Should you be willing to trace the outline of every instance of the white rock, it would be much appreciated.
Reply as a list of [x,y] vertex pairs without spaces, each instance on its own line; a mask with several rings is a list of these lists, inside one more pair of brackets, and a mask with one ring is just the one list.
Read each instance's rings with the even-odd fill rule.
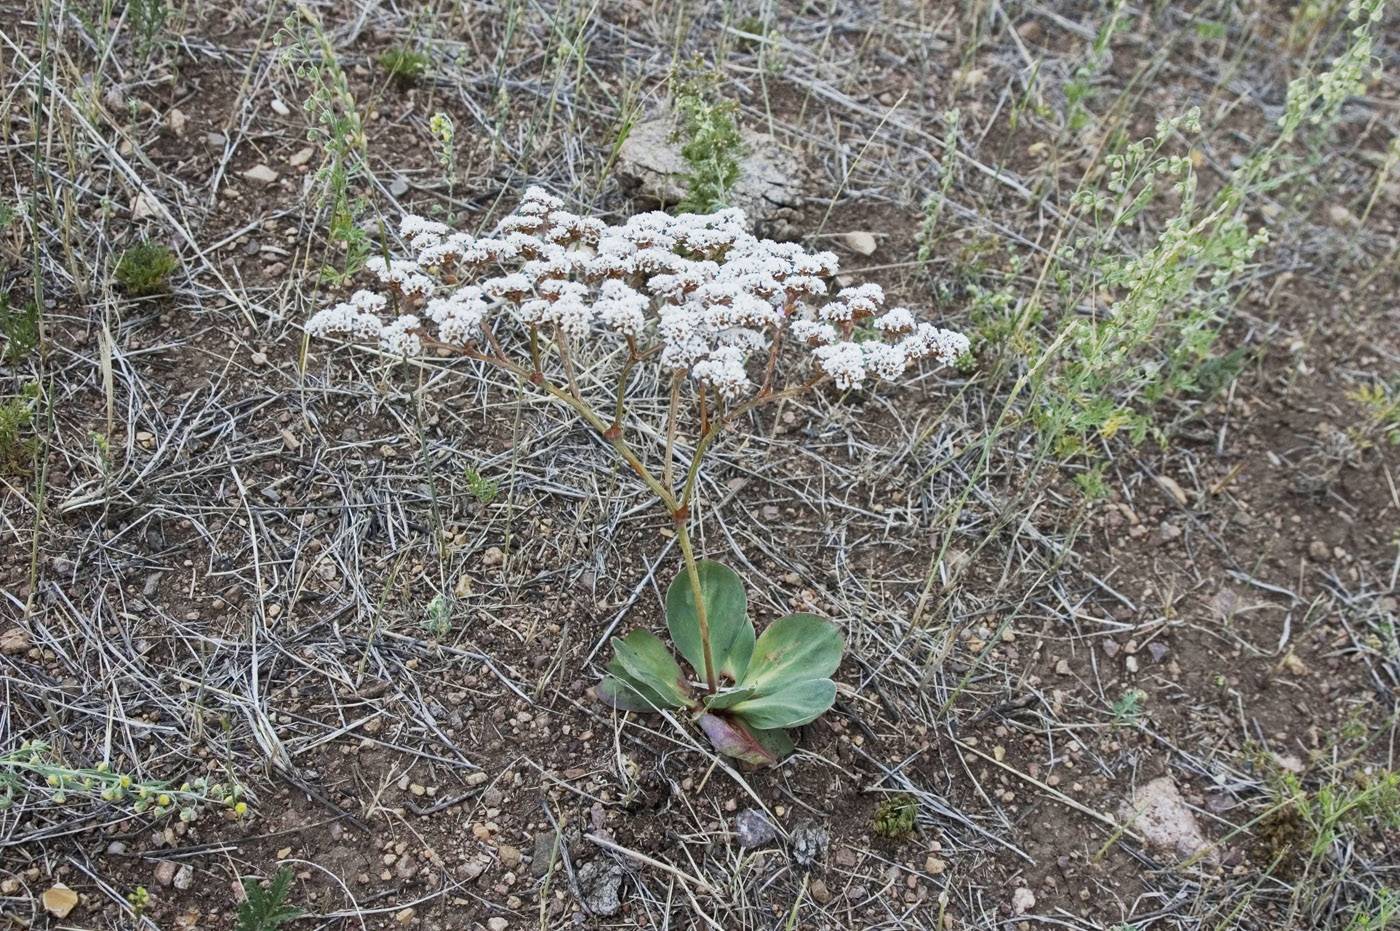
[[1213,863],[1215,859],[1214,853],[1199,827],[1195,817],[1170,777],[1163,776],[1140,786],[1129,801],[1124,802],[1118,813],[1131,830],[1141,834],[1151,847],[1186,860],[1202,854],[1206,861]]
[[279,115],[285,117],[290,115],[290,109],[286,103],[279,99],[274,99],[270,102],[271,109]]
[[246,179],[255,183],[266,186],[275,183],[279,177],[278,173],[265,164],[259,164],[243,172],[242,176]]
[[306,146],[299,150],[288,158],[288,164],[293,167],[299,167],[308,163],[313,156],[315,149],[311,146]]
[[167,124],[172,132],[177,136],[183,136],[186,128],[187,118],[183,111],[177,108],[172,108],[167,114]]
[[1023,887],[1018,887],[1013,893],[1011,903],[1013,912],[1018,915],[1025,914],[1033,909],[1037,903],[1033,893],[1029,888]]
[[877,247],[876,239],[871,233],[864,231],[851,231],[843,235],[843,240],[847,246],[857,253],[867,256],[873,254]]
[[153,217],[161,217],[161,211],[157,200],[150,194],[143,191],[134,198],[131,208],[132,219],[137,221]]

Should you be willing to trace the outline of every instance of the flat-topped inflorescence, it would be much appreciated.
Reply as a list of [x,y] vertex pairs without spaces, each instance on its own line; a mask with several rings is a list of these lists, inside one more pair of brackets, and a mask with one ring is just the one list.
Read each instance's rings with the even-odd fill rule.
[[826,283],[839,272],[837,256],[751,236],[743,210],[728,208],[709,215],[642,213],[614,226],[564,210],[562,200],[531,186],[515,212],[500,221],[490,236],[477,239],[416,215],[404,216],[399,229],[417,258],[372,259],[366,266],[380,278],[384,294],[358,291],[350,300],[314,314],[306,329],[313,335],[378,341],[386,351],[414,355],[427,345],[496,352],[513,340],[521,346],[532,331],[553,332],[574,348],[593,338],[627,340],[635,356],[653,358],[676,375],[689,377],[731,403],[772,387],[772,368],[784,341],[805,348],[817,375],[829,376],[842,389],[861,387],[868,379],[895,380],[919,360],[951,364],[969,348],[965,336],[918,320],[906,307],[885,308],[883,290],[873,282],[844,288],[831,297]]

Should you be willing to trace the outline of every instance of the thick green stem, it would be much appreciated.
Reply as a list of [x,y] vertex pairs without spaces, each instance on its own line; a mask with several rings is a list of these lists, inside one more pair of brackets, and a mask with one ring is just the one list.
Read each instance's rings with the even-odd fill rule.
[[706,605],[704,600],[696,562],[684,521],[678,518],[676,525],[677,538],[686,562],[686,566],[695,602],[697,618],[702,646],[707,689],[711,695],[718,691],[718,679],[712,652]]

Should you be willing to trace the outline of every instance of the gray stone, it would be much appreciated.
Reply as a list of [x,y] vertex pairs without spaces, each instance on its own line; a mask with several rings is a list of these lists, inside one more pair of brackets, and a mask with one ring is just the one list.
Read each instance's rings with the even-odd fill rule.
[[619,892],[624,873],[620,865],[609,858],[601,857],[587,862],[579,869],[578,880],[583,903],[590,912],[601,917],[609,917],[617,913],[621,907]]
[[263,186],[271,185],[278,180],[279,176],[277,172],[265,164],[259,164],[242,172],[242,176],[247,180]]
[[[740,177],[731,193],[731,204],[746,210],[757,234],[778,238],[789,238],[795,234],[794,222],[801,204],[802,162],[775,137],[743,128],[740,132],[744,149],[740,162]],[[681,155],[682,141],[676,138],[676,124],[667,117],[638,123],[619,147],[616,171],[620,182],[665,207],[683,200],[687,189],[686,176],[689,170]]]
[[735,823],[735,828],[739,843],[742,848],[747,849],[761,845],[774,839],[777,832],[764,813],[754,809],[745,809],[736,816]]

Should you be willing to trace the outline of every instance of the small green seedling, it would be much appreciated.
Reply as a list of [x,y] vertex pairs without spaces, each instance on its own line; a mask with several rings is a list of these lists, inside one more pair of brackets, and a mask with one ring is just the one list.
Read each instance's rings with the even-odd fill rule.
[[133,921],[139,924],[144,913],[148,907],[150,898],[148,890],[143,886],[138,886],[133,892],[128,894],[127,899],[131,906]]
[[667,626],[676,649],[705,683],[725,683],[698,695],[663,641],[645,630],[635,630],[625,638],[614,638],[615,657],[609,667],[611,673],[595,690],[599,699],[623,711],[686,709],[720,753],[751,763],[772,765],[794,748],[785,729],[809,723],[832,706],[837,689],[830,677],[839,664],[843,648],[841,632],[833,622],[810,614],[791,614],[773,623],[758,638],[749,618],[743,584],[735,572],[714,561],[700,561],[695,568],[704,603],[704,621],[697,610],[692,579],[684,573],[669,586],[666,602]]
[[437,594],[425,605],[425,613],[422,623],[424,630],[436,637],[442,637],[451,631],[451,604],[444,594]]
[[276,931],[282,924],[300,917],[304,910],[285,904],[293,876],[292,870],[288,867],[282,867],[265,890],[256,878],[245,878],[242,882],[245,900],[238,904],[235,931]]
[[475,468],[469,465],[464,467],[464,479],[472,496],[481,504],[491,504],[497,497],[499,493],[499,487],[497,483],[486,478]]
[[430,62],[429,56],[421,52],[415,51],[405,46],[394,46],[381,53],[377,60],[380,66],[394,79],[403,83],[412,83],[422,77],[428,69]]
[[122,252],[114,269],[114,278],[130,296],[145,296],[158,292],[164,288],[169,278],[179,265],[178,259],[168,247],[162,244],[149,241],[144,241]]
[[883,802],[877,807],[873,821],[873,829],[876,834],[886,838],[899,839],[908,835],[914,829],[917,818],[917,804],[914,798],[907,794],[899,794]]

